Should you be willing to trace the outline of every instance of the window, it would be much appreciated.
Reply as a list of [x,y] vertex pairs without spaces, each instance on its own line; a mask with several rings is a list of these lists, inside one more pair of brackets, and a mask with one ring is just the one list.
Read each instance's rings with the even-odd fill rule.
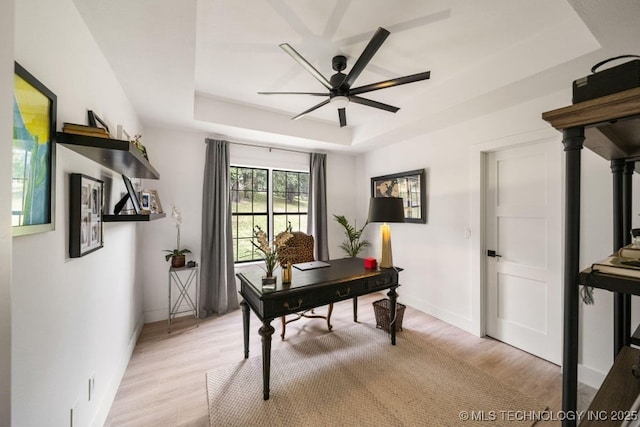
[[256,224],[267,232],[271,240],[275,234],[285,230],[290,221],[293,231],[307,231],[307,217],[309,174],[305,172],[301,172],[232,166],[230,170],[231,174],[231,195],[234,262],[248,262],[262,259],[255,247],[251,243]]

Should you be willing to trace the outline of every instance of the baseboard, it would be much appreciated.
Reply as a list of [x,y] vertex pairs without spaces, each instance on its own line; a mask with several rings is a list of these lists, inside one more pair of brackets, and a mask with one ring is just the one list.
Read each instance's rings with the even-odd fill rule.
[[603,382],[607,374],[588,367],[580,364],[578,366],[578,381],[596,389],[599,389]]
[[[406,301],[411,301],[410,305],[401,300],[402,303],[410,306],[413,308],[437,318],[453,326],[475,335],[473,327],[473,323],[471,319],[433,305],[424,300],[411,295],[404,295]],[[403,299],[401,294],[399,300]]]
[[138,339],[144,325],[144,317],[141,315],[132,334],[127,345],[127,349],[118,364],[117,369],[108,384],[102,398],[99,403],[91,425],[96,427],[103,426],[105,423],[114,400]]
[[151,323],[159,321],[167,320],[168,316],[168,309],[165,307],[156,309],[148,310],[144,311],[144,323]]

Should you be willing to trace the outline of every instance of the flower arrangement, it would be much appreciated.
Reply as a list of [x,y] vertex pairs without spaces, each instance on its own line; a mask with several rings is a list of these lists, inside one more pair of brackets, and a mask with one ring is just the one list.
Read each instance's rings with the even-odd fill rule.
[[285,243],[294,235],[291,232],[291,225],[290,222],[285,230],[277,235],[272,243],[268,242],[268,237],[266,233],[260,226],[255,225],[254,236],[257,240],[257,244],[254,240],[251,242],[260,252],[265,261],[266,277],[273,277],[273,272],[282,258],[286,249]]
[[[190,249],[180,249],[180,230],[182,219],[180,211],[173,204],[171,216],[174,221],[176,225],[177,235],[177,240],[176,249],[170,250],[163,250],[169,253],[165,255],[166,262],[173,258],[181,257],[182,261],[182,265],[184,265],[184,258],[186,253],[191,253]],[[174,262],[172,259],[172,265],[175,266]]]

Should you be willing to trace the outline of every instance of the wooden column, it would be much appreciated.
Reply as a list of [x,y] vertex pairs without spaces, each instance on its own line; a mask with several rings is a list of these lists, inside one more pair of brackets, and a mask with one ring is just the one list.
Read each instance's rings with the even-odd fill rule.
[[[579,126],[563,130],[563,139],[566,167],[565,198],[565,257],[564,280],[564,332],[563,355],[563,385],[562,410],[566,412],[577,410],[577,385],[579,301],[579,289],[578,285],[580,240],[580,194],[581,152],[584,141],[584,127]],[[564,427],[576,427],[576,420],[567,419],[562,421]]]

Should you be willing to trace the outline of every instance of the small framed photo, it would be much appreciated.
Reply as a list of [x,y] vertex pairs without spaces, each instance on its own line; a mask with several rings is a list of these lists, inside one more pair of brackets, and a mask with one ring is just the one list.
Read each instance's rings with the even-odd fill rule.
[[69,253],[71,258],[81,257],[97,250],[103,247],[103,221],[102,217],[103,209],[104,185],[102,181],[93,178],[82,174],[70,174],[70,212],[69,219],[70,223],[69,242]]
[[150,196],[150,205],[149,210],[150,208],[151,213],[157,213],[155,214],[163,213],[163,209],[161,203],[157,190],[149,189],[151,190],[145,190]]
[[140,206],[143,212],[149,212],[151,211],[150,206],[150,201],[151,197],[149,192],[148,192],[142,191],[144,192],[141,192],[140,202]]

